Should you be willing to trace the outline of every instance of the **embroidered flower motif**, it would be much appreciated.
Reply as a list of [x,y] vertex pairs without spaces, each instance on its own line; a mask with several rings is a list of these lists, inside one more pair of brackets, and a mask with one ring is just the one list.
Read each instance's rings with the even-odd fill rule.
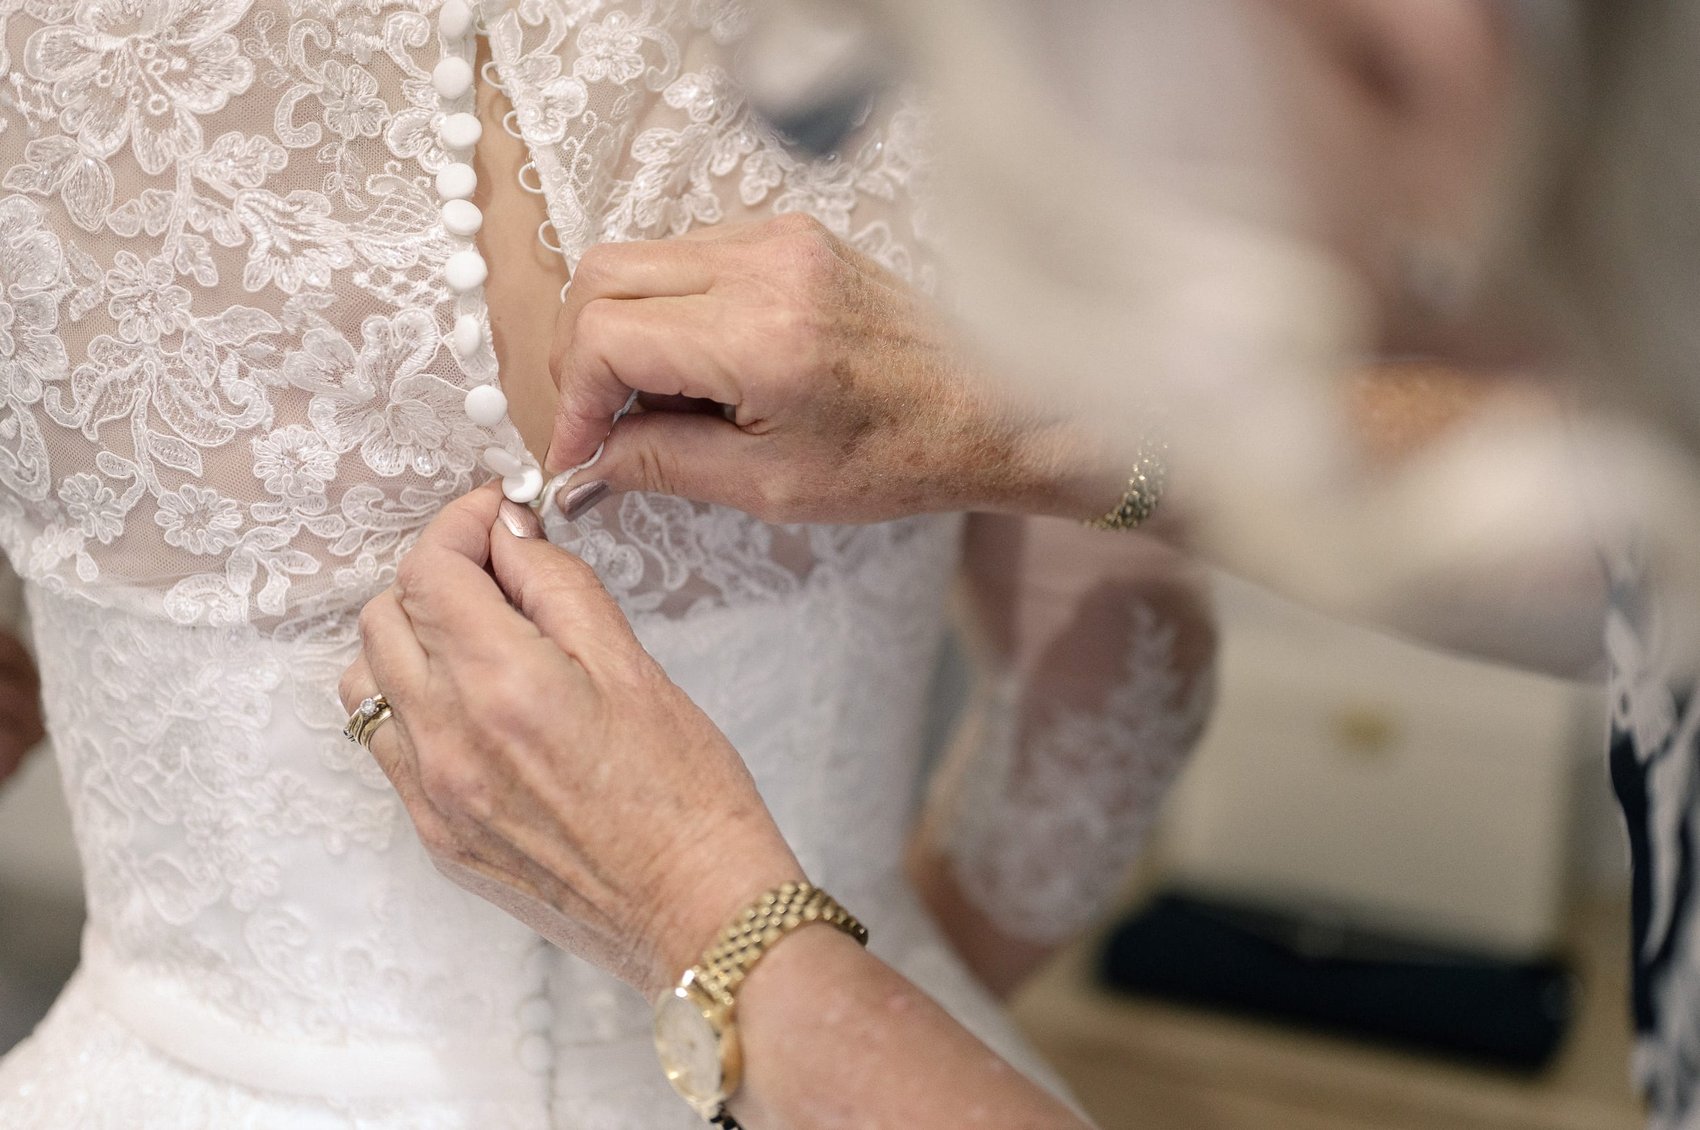
[[645,35],[642,26],[634,27],[630,13],[617,10],[610,13],[601,23],[588,24],[581,29],[577,41],[580,54],[574,62],[573,75],[588,82],[607,82],[626,84],[642,76],[646,68],[642,52]]
[[560,58],[552,54],[528,55],[511,66],[504,76],[510,88],[526,93],[515,99],[519,126],[534,146],[558,144],[567,138],[570,126],[584,114],[589,102],[588,87],[576,74],[564,74]]
[[[0,0],[0,28],[3,28],[5,21],[14,15],[24,10],[26,0]],[[0,33],[0,77],[10,72],[11,60],[5,35]]]
[[183,328],[189,324],[191,297],[186,289],[173,283],[175,273],[170,263],[158,258],[144,262],[132,252],[120,251],[115,255],[113,268],[107,272],[108,312],[118,323],[120,339],[156,345],[162,336]]
[[377,80],[368,70],[358,65],[345,65],[334,59],[325,62],[321,70],[325,83],[316,94],[324,109],[324,119],[331,131],[346,141],[361,137],[376,137],[382,132],[388,113],[385,103],[378,95],[379,88]]
[[335,473],[338,458],[320,435],[301,425],[289,425],[266,436],[253,438],[254,474],[263,480],[267,491],[294,501],[321,498]]
[[[0,176],[0,538],[32,577],[76,588],[102,580],[101,545],[121,543],[127,530],[158,559],[139,580],[129,550],[114,570],[124,580],[167,589],[164,611],[176,621],[209,624],[318,614],[389,581],[399,556],[448,495],[466,488],[491,437],[463,417],[465,380],[487,379],[484,359],[461,365],[442,346],[447,322],[460,311],[439,269],[454,242],[442,229],[432,174],[453,158],[437,136],[446,110],[429,77],[442,49],[428,0],[0,0],[3,131],[19,148]],[[531,145],[557,155],[537,169],[569,257],[594,239],[657,236],[742,213],[806,206],[840,226],[850,204],[825,201],[842,183],[824,184],[752,117],[720,63],[746,16],[741,0],[518,0],[485,21],[522,131]],[[631,602],[684,609],[687,592],[781,591],[797,577],[773,562],[764,526],[690,507],[630,504],[608,522],[598,554]],[[873,146],[837,162],[856,195],[893,205],[890,230],[852,215],[855,244],[889,263],[910,235],[903,162]],[[235,304],[208,301],[239,266],[246,298]],[[686,536],[699,546],[682,559],[673,552]]]
[[257,291],[271,284],[292,295],[304,287],[329,288],[335,271],[353,264],[353,254],[345,229],[330,218],[330,201],[320,193],[296,189],[285,199],[263,189],[240,193],[232,207],[236,219],[250,235],[251,244],[242,282],[246,290]]
[[235,531],[242,526],[242,511],[236,501],[223,497],[217,490],[190,483],[161,496],[154,516],[156,523],[163,528],[165,543],[198,555],[210,555],[235,546],[239,540]]
[[858,196],[847,169],[834,163],[803,165],[772,204],[776,213],[803,212],[818,218],[832,233],[847,238],[851,233],[851,214],[857,203]]
[[[392,318],[372,316],[362,324],[363,345],[352,365],[353,373],[343,388],[315,396],[309,406],[309,418],[335,451],[346,451],[357,445],[366,464],[382,476],[395,476],[409,470],[423,477],[470,471],[485,434],[464,414],[464,390],[425,370],[440,344],[434,321],[422,311],[406,311]],[[316,344],[312,362],[321,372],[352,352],[345,342],[320,339]]]
[[58,495],[70,520],[85,538],[92,537],[104,544],[109,544],[122,533],[126,509],[115,492],[95,475],[87,472],[78,472],[67,477],[59,486]]
[[37,30],[25,44],[25,67],[32,77],[52,84],[52,98],[61,107],[60,125],[101,157],[110,157],[129,141],[138,164],[146,173],[159,174],[179,158],[199,151],[203,138],[197,116],[222,110],[232,95],[246,90],[253,79],[253,63],[239,52],[237,38],[227,33],[249,6],[242,0],[90,0],[76,6],[74,23]]
[[15,195],[0,200],[0,393],[19,403],[33,403],[41,395],[41,382],[64,380],[69,358],[58,333],[58,299],[54,290],[64,271],[63,251],[57,238],[43,228],[40,210],[32,201]]
[[632,141],[631,156],[641,165],[628,184],[621,186],[620,197],[602,226],[604,238],[652,238],[658,235],[678,235],[698,224],[720,223],[724,209],[715,180],[728,175],[761,146],[761,138],[750,122],[748,109],[725,71],[710,67],[702,73],[685,73],[666,87],[663,96],[667,104],[686,113],[690,122],[682,129],[657,127],[645,130]]

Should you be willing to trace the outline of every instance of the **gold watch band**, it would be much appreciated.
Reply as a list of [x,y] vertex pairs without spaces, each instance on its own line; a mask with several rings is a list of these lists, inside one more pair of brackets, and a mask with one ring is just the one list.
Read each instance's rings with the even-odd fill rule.
[[865,946],[868,941],[868,930],[829,894],[807,883],[789,882],[766,893],[746,908],[724,929],[693,971],[695,983],[728,1008],[733,1005],[736,989],[762,957],[780,938],[805,925],[818,922],[833,926]]

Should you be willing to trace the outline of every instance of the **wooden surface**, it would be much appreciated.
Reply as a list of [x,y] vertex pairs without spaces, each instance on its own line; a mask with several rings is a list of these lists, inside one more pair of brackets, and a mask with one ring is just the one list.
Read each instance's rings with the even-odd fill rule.
[[1085,981],[1086,945],[1068,953],[1022,993],[1016,1011],[1024,1028],[1057,1067],[1103,1130],[1522,1130],[1640,1130],[1644,1122],[1628,1085],[1629,1038],[1625,981],[1627,911],[1621,902],[1608,900],[1582,906],[1572,915],[1568,960],[1579,978],[1579,1015],[1554,1067],[1535,1079],[1465,1067],[1170,1005],[1109,996]]

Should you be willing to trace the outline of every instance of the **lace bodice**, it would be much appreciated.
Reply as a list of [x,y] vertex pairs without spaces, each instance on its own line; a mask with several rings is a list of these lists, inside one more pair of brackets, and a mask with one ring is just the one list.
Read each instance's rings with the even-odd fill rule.
[[[437,136],[444,113],[430,75],[444,53],[430,0],[348,3],[331,0],[4,0],[0,5],[0,506],[0,541],[26,578],[187,624],[282,623],[359,604],[390,577],[396,560],[441,503],[481,479],[480,451],[516,440],[506,420],[492,433],[459,410],[467,387],[496,379],[492,348],[461,359],[447,342],[456,316],[482,300],[444,285],[441,268],[456,246],[440,221],[434,177],[451,160]],[[669,236],[698,224],[804,209],[901,274],[920,275],[908,197],[916,165],[915,117],[903,109],[876,123],[844,159],[800,163],[750,117],[724,69],[744,13],[732,2],[528,2],[484,11],[496,70],[516,108],[510,120],[533,154],[525,180],[542,191],[568,263],[593,242]],[[685,543],[729,548],[720,576],[675,605],[793,583],[812,568],[812,546],[707,508],[632,500],[590,536],[618,591],[650,607],[684,584],[676,552]]]
[[[0,1067],[0,1122],[22,1128],[150,1124],[234,1127],[686,1127],[695,1120],[665,1088],[646,1042],[645,1004],[435,875],[375,765],[337,735],[336,679],[354,651],[354,615],[443,502],[481,480],[480,453],[518,436],[474,426],[462,410],[466,389],[497,379],[493,341],[463,357],[451,344],[456,319],[483,298],[444,286],[443,266],[456,247],[438,213],[442,104],[431,78],[451,44],[438,35],[438,0],[0,0],[0,546],[28,582],[49,714],[87,874],[90,924],[82,973],[36,1038]],[[803,858],[880,929],[882,950],[1020,1058],[1008,1028],[950,960],[896,875],[920,751],[925,673],[938,640],[958,524],[948,517],[858,530],[768,528],[740,514],[658,498],[627,497],[573,538],[638,618],[644,641],[738,743]],[[804,209],[892,268],[925,282],[914,239],[912,114],[881,110],[844,158],[802,164],[751,120],[725,70],[744,16],[732,2],[528,2],[479,12],[516,131],[531,154],[522,182],[543,194],[567,264],[594,241],[672,235],[696,224]]]
[[[447,51],[436,0],[0,0],[0,547],[28,582],[50,720],[87,873],[90,923],[83,970],[36,1038],[0,1065],[0,1123],[26,1130],[77,1126],[658,1128],[695,1125],[658,1075],[643,1002],[435,875],[381,773],[341,737],[335,682],[355,649],[354,616],[443,503],[481,480],[484,449],[519,442],[511,423],[480,428],[462,412],[466,390],[498,379],[495,342],[454,349],[454,325],[484,299],[445,287],[442,268],[458,246],[437,210],[443,106],[431,75]],[[927,680],[940,643],[962,523],[948,515],[859,528],[766,526],[734,511],[633,494],[557,536],[588,559],[627,608],[644,644],[738,747],[807,871],[870,923],[876,949],[1026,1071],[1044,1071],[942,941],[899,874],[922,766]],[[546,240],[570,267],[592,242],[670,236],[702,224],[801,210],[917,286],[932,286],[918,196],[920,119],[901,104],[878,107],[840,156],[804,163],[752,118],[727,72],[745,12],[729,0],[523,0],[477,5],[493,66],[514,108],[506,124],[528,153],[521,182],[547,205]],[[978,875],[1049,876],[1039,914],[1064,905],[1076,820],[1040,826],[1027,853],[1001,845]],[[1075,683],[1081,707],[1174,708],[1170,685],[1116,697],[1119,662]],[[1024,790],[1026,768],[1050,763],[1004,744],[988,807],[1057,792]],[[1117,726],[1110,772],[1140,755],[1126,735],[1160,734],[1158,780],[1171,774],[1182,729]],[[1125,810],[1159,788],[1113,797],[1098,845],[1138,831]],[[1097,854],[1113,869],[1129,848],[1120,842]],[[984,820],[964,842],[993,848]],[[979,892],[996,902],[1011,886],[987,881]]]

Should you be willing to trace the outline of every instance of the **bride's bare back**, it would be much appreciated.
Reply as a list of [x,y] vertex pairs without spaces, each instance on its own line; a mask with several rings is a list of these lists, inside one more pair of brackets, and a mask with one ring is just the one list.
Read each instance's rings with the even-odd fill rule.
[[[492,270],[484,290],[501,383],[508,397],[510,416],[529,450],[541,461],[545,454],[557,397],[548,369],[549,352],[567,273],[562,255],[544,244],[548,215],[541,195],[522,190],[520,177],[530,156],[523,141],[508,134],[501,122],[514,107],[501,88],[481,82],[475,98],[484,133],[475,153],[479,187],[473,198],[486,216],[477,241]],[[479,41],[479,63],[490,61],[488,42]]]

